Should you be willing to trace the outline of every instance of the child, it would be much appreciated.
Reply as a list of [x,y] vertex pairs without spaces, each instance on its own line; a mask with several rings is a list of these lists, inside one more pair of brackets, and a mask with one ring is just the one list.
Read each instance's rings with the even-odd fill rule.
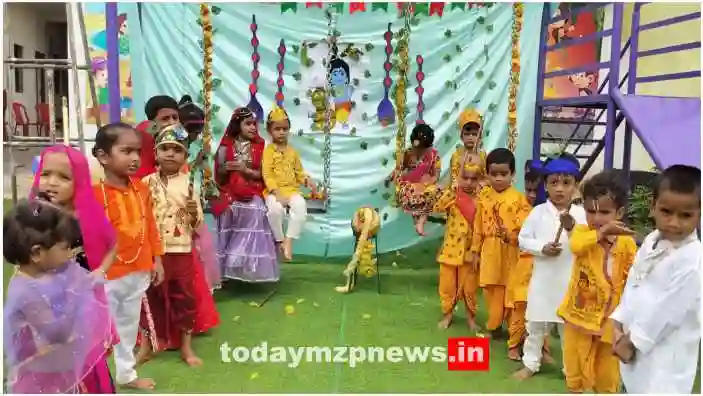
[[485,164],[485,152],[481,151],[482,131],[482,117],[475,109],[470,108],[464,110],[459,116],[459,124],[461,140],[463,144],[463,148],[458,149],[466,153],[467,157],[466,161],[467,165],[477,167],[480,173],[481,178],[479,180],[481,188],[486,185]]
[[438,253],[437,260],[440,266],[439,279],[439,293],[443,317],[437,326],[441,329],[447,329],[451,324],[455,307],[460,298],[464,301],[467,311],[467,323],[471,331],[478,331],[475,319],[477,306],[476,301],[476,293],[478,289],[478,269],[475,264],[471,262],[470,255],[471,239],[476,208],[475,198],[478,194],[480,178],[483,173],[481,166],[468,163],[470,151],[463,149],[457,149],[451,159],[450,187],[442,195],[435,205],[434,210],[438,212],[448,212],[444,241]]
[[180,339],[181,358],[190,366],[197,366],[203,364],[193,350],[191,342],[197,308],[194,281],[193,232],[205,221],[200,202],[199,193],[196,189],[189,191],[190,175],[182,170],[186,162],[188,134],[180,125],[163,128],[156,140],[156,153],[158,172],[148,176],[142,180],[148,186],[153,204],[154,216],[159,227],[164,253],[162,260],[164,267],[164,282],[159,285],[153,285],[147,292],[150,310],[154,322],[156,334],[144,338],[137,361],[140,362],[148,359],[148,351],[158,346],[151,345],[150,337],[154,337],[162,344],[172,346],[171,338]]
[[218,259],[225,278],[251,282],[277,282],[279,278],[279,267],[275,243],[267,217],[267,207],[263,199],[264,183],[262,179],[262,157],[264,152],[265,142],[258,134],[258,127],[255,115],[251,110],[245,107],[240,107],[233,112],[218,151],[215,172],[218,177],[221,190],[219,199],[213,206],[213,214],[217,217],[218,239]]
[[[272,143],[264,149],[262,157],[262,175],[265,185],[266,202],[268,209],[268,218],[276,243],[281,246],[285,259],[289,261],[292,259],[292,241],[298,238],[303,228],[307,218],[307,207],[306,202],[300,192],[300,186],[304,185],[316,193],[316,187],[310,178],[305,175],[300,158],[296,150],[287,143],[290,130],[290,121],[287,112],[274,104],[274,108],[268,115],[266,125],[267,130],[272,138]],[[285,237],[283,230],[283,223],[287,208],[289,212],[289,220]]]
[[483,189],[479,196],[477,213],[474,226],[471,248],[473,265],[480,263],[479,279],[488,308],[488,318],[486,329],[491,332],[493,337],[499,337],[505,315],[506,295],[510,271],[516,264],[519,252],[517,238],[522,222],[528,215],[530,207],[524,195],[511,186],[515,171],[515,158],[508,149],[498,148],[489,153],[486,159],[486,167],[489,186]]
[[645,238],[632,266],[620,304],[610,317],[614,322],[614,351],[622,362],[620,366],[623,382],[628,393],[690,394],[693,390],[700,350],[701,325],[700,316],[701,283],[700,279],[701,245],[696,233],[701,221],[701,172],[699,168],[683,165],[673,165],[660,174],[654,192],[654,201],[652,211],[656,229]]
[[106,288],[111,311],[116,320],[120,343],[115,346],[114,353],[116,369],[116,381],[119,385],[140,389],[153,389],[155,384],[152,379],[138,378],[135,368],[136,361],[133,350],[136,343],[143,297],[151,281],[158,285],[163,279],[163,268],[160,261],[163,251],[158,229],[153,213],[153,205],[148,188],[140,181],[131,177],[139,170],[141,143],[139,134],[129,124],[113,123],[102,127],[97,131],[93,153],[103,167],[105,178],[92,188],[97,199],[102,205],[109,220],[117,232],[117,253],[115,262],[107,273],[108,282]]
[[7,378],[10,393],[115,393],[106,360],[106,348],[113,344],[113,321],[104,298],[103,277],[92,275],[73,261],[70,241],[76,238],[72,216],[53,204],[40,200],[21,200],[3,219],[3,253],[5,260],[16,266],[16,271],[8,286],[4,311],[4,350],[9,372]]
[[141,158],[141,165],[139,169],[133,176],[140,179],[149,174],[156,172],[155,154],[154,145],[154,137],[148,131],[154,123],[158,124],[158,129],[179,123],[179,107],[177,102],[172,97],[164,95],[158,95],[150,98],[145,105],[145,112],[147,120],[139,125],[137,128],[142,140],[142,146],[140,154]]
[[[548,201],[534,208],[525,221],[519,235],[519,244],[521,250],[534,256],[533,267],[528,289],[526,314],[527,326],[527,337],[524,344],[522,361],[525,366],[515,374],[515,378],[521,380],[529,378],[540,370],[545,337],[549,335],[552,325],[556,324],[559,333],[563,334],[563,321],[556,313],[568,289],[573,259],[570,250],[562,251],[562,245],[568,241],[568,236],[574,224],[586,224],[585,210],[580,206],[573,205],[571,200],[574,194],[579,176],[579,170],[574,162],[566,158],[560,158],[549,161],[544,167],[542,173],[545,178]],[[560,219],[564,217],[575,219],[560,230]],[[563,335],[559,338],[563,345]]]
[[[527,306],[527,292],[532,274],[533,258],[531,254],[520,251],[516,266],[510,271],[507,304],[511,308],[508,320],[509,333],[508,346],[508,358],[514,361],[521,361],[521,350],[526,337],[525,315]],[[530,207],[534,207],[539,195],[539,187],[542,183],[541,170],[542,166],[541,161],[530,160],[525,163],[525,175],[524,183],[525,195]],[[550,361],[548,346],[546,342],[543,351],[543,360]]]
[[396,186],[398,201],[405,211],[412,215],[418,235],[424,236],[424,226],[431,211],[441,191],[437,185],[441,169],[440,156],[436,149],[432,147],[434,139],[434,131],[428,124],[418,124],[413,129],[411,135],[412,148],[405,151],[403,155],[401,170],[401,174],[397,176],[397,169],[386,180],[387,185],[397,178],[399,182]]
[[[612,354],[612,325],[608,316],[618,303],[637,249],[631,231],[621,223],[627,203],[627,189],[612,171],[599,173],[584,183],[582,192],[588,225],[578,225],[574,227],[570,237],[570,248],[575,258],[568,291],[557,313],[564,320],[563,347],[564,365],[567,387],[571,393],[582,393],[591,389],[596,393],[617,393],[620,382],[620,377],[617,357]],[[566,216],[561,218],[565,228],[573,227],[573,218]]]

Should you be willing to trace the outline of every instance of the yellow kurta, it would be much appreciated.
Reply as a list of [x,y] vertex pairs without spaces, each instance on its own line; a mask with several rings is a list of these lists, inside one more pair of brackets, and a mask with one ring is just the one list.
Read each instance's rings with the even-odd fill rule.
[[586,391],[592,389],[598,393],[616,393],[620,382],[618,360],[612,353],[612,322],[608,317],[619,304],[630,268],[633,263],[637,248],[634,239],[630,237],[617,237],[608,255],[597,239],[597,231],[583,225],[577,225],[570,236],[570,247],[575,257],[569,289],[558,311],[559,316],[565,320],[566,324],[564,338],[564,360],[567,385],[571,391]]
[[305,183],[306,177],[299,155],[295,149],[289,146],[284,149],[279,149],[275,144],[268,144],[263,151],[262,166],[262,175],[266,188],[264,193],[267,194],[275,190],[279,191],[284,197],[289,198],[293,195],[300,193],[300,186]]
[[[434,212],[447,213],[447,220],[443,243],[438,253],[437,260],[440,265],[439,284],[440,300],[443,314],[451,313],[459,299],[463,299],[470,314],[475,315],[477,307],[476,296],[478,289],[478,272],[464,263],[470,258],[472,227],[456,205],[456,196],[457,180],[460,174],[460,169],[464,151],[461,147],[452,156],[450,164],[450,183],[434,206]],[[464,170],[471,171],[478,166],[474,164],[464,163]]]
[[[484,289],[484,297],[487,302],[489,314],[487,326],[487,330],[494,330],[500,327],[505,317],[505,308],[510,307],[505,288],[509,285],[509,275],[512,268],[516,265],[519,253],[518,236],[522,223],[527,217],[531,208],[525,196],[512,187],[500,193],[489,187],[485,187],[480,193],[477,208],[477,213],[474,222],[471,251],[480,255],[480,271],[479,276],[480,284]],[[501,239],[498,234],[501,224],[505,232],[505,238]]]

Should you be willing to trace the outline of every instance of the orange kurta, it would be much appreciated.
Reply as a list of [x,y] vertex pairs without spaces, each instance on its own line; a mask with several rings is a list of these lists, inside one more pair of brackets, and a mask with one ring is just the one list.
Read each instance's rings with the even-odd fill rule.
[[612,354],[613,330],[609,316],[618,305],[623,292],[628,273],[633,263],[637,248],[634,239],[630,237],[617,237],[608,253],[598,241],[597,231],[583,225],[577,225],[570,236],[570,247],[575,257],[569,289],[557,313],[566,321],[564,337],[564,361],[568,387],[570,391],[584,392],[592,389],[597,393],[617,393],[620,380],[618,359]]
[[[476,216],[474,224],[471,249],[472,253],[480,255],[480,269],[479,278],[480,284],[484,289],[484,296],[487,301],[489,315],[487,329],[494,330],[500,327],[504,319],[505,309],[512,306],[511,301],[507,297],[505,288],[509,286],[510,272],[517,262],[519,254],[518,235],[523,222],[528,215],[531,208],[525,196],[512,187],[500,192],[489,187],[482,189],[479,196]],[[502,238],[498,232],[501,228],[506,232]]]
[[104,205],[107,217],[115,229],[117,236],[117,258],[107,273],[107,279],[112,280],[117,279],[135,272],[148,271],[153,270],[153,257],[163,255],[163,248],[153,212],[153,204],[148,188],[141,181],[134,179],[125,187],[120,187],[101,182],[92,187],[97,200]]

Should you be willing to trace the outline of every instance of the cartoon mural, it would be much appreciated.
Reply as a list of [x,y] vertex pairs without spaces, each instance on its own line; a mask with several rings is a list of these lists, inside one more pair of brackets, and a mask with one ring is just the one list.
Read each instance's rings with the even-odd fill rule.
[[[105,3],[85,3],[84,16],[89,46],[88,50],[91,61],[91,70],[95,79],[97,103],[92,103],[89,86],[86,90],[87,103],[86,112],[87,123],[96,125],[96,115],[99,111],[102,123],[109,119],[108,110],[109,98],[107,84],[108,78],[106,49],[107,45],[105,10]],[[121,11],[118,3],[118,23],[119,27],[118,36],[120,58],[119,63],[120,85],[121,99],[120,103],[122,122],[135,123],[132,98],[131,63],[127,14]]]

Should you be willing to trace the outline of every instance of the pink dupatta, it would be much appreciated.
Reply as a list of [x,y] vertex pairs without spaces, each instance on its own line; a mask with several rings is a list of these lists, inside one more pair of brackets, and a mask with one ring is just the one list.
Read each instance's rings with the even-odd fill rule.
[[400,180],[403,182],[415,183],[419,183],[424,175],[432,175],[434,172],[434,165],[438,157],[438,153],[436,149],[430,148],[423,156],[419,164],[407,172],[400,176]]

